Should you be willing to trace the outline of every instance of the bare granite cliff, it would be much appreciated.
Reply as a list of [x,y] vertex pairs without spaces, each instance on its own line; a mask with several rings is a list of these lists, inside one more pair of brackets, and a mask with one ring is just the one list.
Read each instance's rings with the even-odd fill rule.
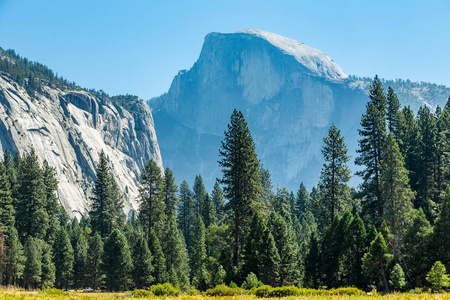
[[27,152],[33,147],[41,160],[47,160],[51,166],[55,168],[59,182],[58,195],[61,203],[71,216],[78,216],[85,213],[89,206],[89,199],[95,178],[96,168],[101,150],[105,151],[120,189],[124,193],[125,209],[128,212],[132,208],[137,208],[136,201],[138,194],[137,182],[139,178],[140,170],[149,159],[154,159],[162,170],[162,162],[151,112],[147,105],[136,97],[122,101],[78,88],[61,87],[41,80],[40,85],[41,89],[32,96],[7,73],[0,71],[0,151],[10,150],[13,154],[18,151]]

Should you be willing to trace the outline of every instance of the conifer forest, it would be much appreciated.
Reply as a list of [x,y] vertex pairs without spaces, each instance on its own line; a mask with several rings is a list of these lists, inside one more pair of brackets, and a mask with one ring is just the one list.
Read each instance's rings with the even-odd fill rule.
[[362,184],[357,189],[348,186],[352,173],[348,165],[350,158],[344,137],[336,126],[332,125],[323,140],[323,168],[316,187],[308,191],[301,182],[297,191],[271,185],[270,170],[264,168],[256,154],[255,144],[242,112],[234,110],[220,146],[218,164],[223,173],[210,192],[206,190],[201,174],[185,180],[178,187],[170,167],[162,172],[152,159],[141,170],[139,188],[139,210],[124,214],[122,198],[105,152],[100,154],[89,211],[79,219],[69,217],[58,201],[56,194],[58,183],[54,170],[46,161],[41,165],[33,149],[27,154],[5,151],[0,166],[0,281],[3,286],[18,286],[30,290],[54,288],[65,290],[89,288],[106,291],[146,290],[151,287],[154,294],[198,293],[207,291],[207,295],[224,295],[251,290],[260,296],[297,295],[301,291],[328,290],[350,287],[357,291],[390,293],[419,289],[441,291],[450,286],[446,269],[450,267],[450,99],[446,106],[433,111],[423,105],[416,114],[408,107],[401,107],[394,90],[390,87],[386,92],[377,76],[372,81],[365,113],[361,117],[359,148],[356,159]]

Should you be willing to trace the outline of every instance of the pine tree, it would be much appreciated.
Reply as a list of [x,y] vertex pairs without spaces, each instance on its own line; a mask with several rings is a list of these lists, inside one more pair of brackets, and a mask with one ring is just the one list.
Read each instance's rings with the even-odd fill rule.
[[402,248],[405,269],[409,283],[410,283],[411,287],[421,287],[425,286],[425,278],[424,274],[429,270],[432,263],[431,257],[434,255],[429,251],[432,234],[432,227],[426,217],[422,209],[419,209],[414,218],[411,226],[409,227],[405,236]]
[[330,225],[334,219],[342,210],[344,208],[348,206],[349,198],[347,181],[349,181],[351,172],[347,164],[349,160],[347,153],[348,150],[339,129],[333,124],[329,129],[328,136],[323,139],[325,144],[322,149],[322,152],[325,162],[322,168],[320,179],[320,189],[323,196],[324,205],[328,208],[328,220],[327,224]]
[[365,227],[363,222],[359,215],[355,214],[348,226],[346,233],[343,266],[344,271],[343,272],[346,278],[345,284],[348,286],[355,286],[359,288],[364,288],[365,283],[362,274],[362,259],[367,250],[367,236]]
[[265,207],[265,211],[268,211],[267,212],[272,210],[272,202],[274,197],[273,188],[273,184],[271,178],[271,176],[269,170],[264,168],[262,164],[260,164],[260,168],[261,188],[261,194],[262,202],[264,203]]
[[290,195],[286,188],[277,188],[277,190],[276,194],[274,198],[274,202],[273,206],[275,210],[287,223],[292,225],[291,214]]
[[204,199],[203,215],[204,219],[204,223],[207,229],[210,225],[216,224],[217,223],[217,219],[216,210],[213,202],[211,198],[207,192],[206,195]]
[[178,221],[179,227],[184,237],[187,249],[191,249],[192,238],[195,221],[194,206],[192,197],[192,193],[187,182],[184,180],[180,187],[179,197],[180,201],[180,205],[178,209]]
[[276,247],[277,247],[280,258],[280,266],[279,270],[280,280],[280,286],[296,284],[300,277],[298,254],[299,251],[294,232],[291,225],[286,222],[284,218],[273,212],[270,216],[267,225],[273,235]]
[[437,146],[437,129],[435,116],[432,113],[428,107],[420,107],[418,114],[419,140],[418,184],[418,188],[415,206],[417,208],[421,207],[429,219],[430,221],[433,216],[433,211],[432,211],[436,198],[434,197],[436,193],[435,170],[435,163],[436,165],[438,151]]
[[148,239],[151,235],[154,230],[159,237],[162,233],[162,230],[164,225],[165,217],[164,210],[165,212],[165,205],[163,195],[164,183],[161,175],[161,171],[153,160],[150,160],[145,166],[143,171],[141,173],[141,179],[139,191],[140,195],[139,201],[140,205],[140,215],[144,218],[147,230],[146,229]]
[[432,237],[432,248],[434,255],[434,259],[442,262],[446,267],[450,267],[450,254],[448,250],[450,246],[450,186],[448,186],[445,192],[444,200],[439,216],[436,221],[435,224]]
[[399,134],[401,142],[399,145],[402,155],[405,160],[405,167],[409,172],[410,184],[413,191],[417,191],[418,187],[418,179],[419,167],[418,163],[419,153],[419,130],[417,122],[415,118],[414,113],[411,108],[408,106],[403,108],[401,112],[401,118]]
[[22,277],[25,261],[26,259],[24,255],[23,247],[19,239],[17,230],[14,226],[10,228],[5,240],[5,246],[6,250],[5,257],[5,261],[3,267],[3,281],[4,285],[15,285],[18,283],[18,279]]
[[172,216],[176,216],[176,207],[179,203],[180,202],[177,195],[178,189],[177,185],[175,183],[175,179],[172,170],[168,168],[165,169],[164,182],[164,186],[163,191],[165,207],[165,214],[169,220]]
[[101,281],[102,276],[101,271],[101,259],[103,255],[103,243],[101,237],[99,233],[95,233],[89,240],[88,244],[89,243],[87,255],[87,281],[93,288],[95,290],[98,288]]
[[93,191],[94,197],[91,198],[92,202],[89,214],[91,218],[91,225],[94,232],[99,232],[102,238],[106,238],[114,228],[119,228],[123,225],[124,215],[122,211],[123,205],[123,201],[118,194],[118,188],[110,169],[106,155],[102,149],[100,155],[100,159],[97,168],[95,186]]
[[225,204],[223,192],[218,182],[216,181],[212,191],[211,196],[213,202],[216,209],[216,214],[218,222],[221,223],[224,219],[224,208]]
[[382,191],[381,195],[383,204],[384,218],[393,235],[393,241],[388,241],[392,246],[394,253],[396,253],[403,240],[410,223],[413,207],[414,194],[409,187],[408,171],[404,167],[404,162],[397,143],[394,138],[391,132],[387,137],[384,149],[384,155],[381,166],[381,174],[380,176],[381,182],[380,186]]
[[6,238],[10,229],[14,226],[15,220],[14,216],[15,212],[14,208],[12,204],[13,200],[11,196],[10,185],[6,171],[6,169],[2,163],[0,163],[0,225]]
[[266,226],[263,220],[262,216],[256,212],[253,216],[251,225],[251,229],[246,238],[246,242],[244,248],[244,257],[243,259],[244,263],[243,270],[243,274],[246,275],[252,273],[256,274],[259,278],[259,268],[262,267],[262,262],[260,261],[261,255],[259,252],[262,248],[263,240],[263,236]]
[[140,234],[133,245],[132,254],[133,263],[132,276],[133,280],[137,288],[141,289],[144,288],[148,288],[153,281],[152,273],[153,273],[152,257],[145,238]]
[[[165,260],[167,273],[168,277],[168,281],[177,287],[187,288],[189,284],[189,269],[187,251],[186,249],[179,231],[177,227],[175,216],[174,215],[171,219],[167,220],[166,229],[166,238],[162,240],[162,244]],[[193,246],[195,242],[193,238]]]
[[7,148],[4,153],[3,164],[6,170],[6,174],[9,182],[10,184],[10,189],[13,194],[16,189],[17,181],[17,171],[16,164],[14,160],[11,155],[10,151]]
[[430,271],[427,275],[426,279],[432,288],[432,290],[440,292],[444,289],[442,288],[447,288],[450,284],[450,280],[448,274],[446,274],[446,269],[444,265],[439,261],[436,261]]
[[268,228],[266,227],[263,232],[259,251],[258,252],[259,256],[258,259],[259,263],[258,268],[258,272],[260,280],[266,284],[273,286],[277,285],[280,281],[280,258],[279,253],[274,240],[273,236]]
[[104,280],[107,288],[111,291],[126,290],[130,282],[130,274],[132,267],[132,263],[131,256],[127,241],[122,232],[118,229],[114,229],[104,243],[104,249],[101,267],[105,276]]
[[311,202],[309,193],[306,188],[302,182],[297,193],[296,204],[295,213],[298,218],[300,218],[302,214],[306,213],[311,211]]
[[361,176],[363,180],[362,189],[367,200],[366,207],[367,212],[374,217],[380,222],[383,214],[382,207],[382,201],[380,191],[380,166],[383,155],[382,150],[386,135],[386,97],[381,82],[376,75],[369,89],[369,96],[370,100],[366,107],[366,113],[362,116],[361,123],[362,129],[358,130],[361,137],[359,141],[359,149],[356,151],[361,155],[355,159],[356,165],[365,166],[365,169],[356,173],[357,175]]
[[202,217],[198,217],[197,222],[194,233],[193,244],[191,254],[191,263],[192,283],[197,289],[202,290],[206,290],[207,284],[208,283],[210,274],[209,275],[206,266],[206,260],[207,258],[205,244],[205,226],[201,218]]
[[386,244],[382,234],[380,232],[372,242],[368,252],[364,256],[362,260],[363,264],[362,269],[363,269],[363,273],[373,285],[384,288],[384,292],[389,292],[389,288],[387,278],[387,267],[392,258],[392,254],[388,254],[388,248]]
[[41,266],[40,289],[44,289],[53,287],[55,280],[55,266],[52,260],[52,245],[48,244],[42,240],[39,240],[39,246],[41,254]]
[[53,251],[53,258],[55,265],[55,285],[57,288],[68,289],[72,285],[73,271],[74,256],[73,249],[66,231],[61,227],[56,233]]
[[152,274],[154,278],[155,283],[163,283],[167,282],[166,260],[160,244],[159,240],[154,231],[152,231],[148,242],[150,251],[153,257],[153,262],[154,270]]
[[204,185],[203,180],[201,175],[196,175],[193,187],[193,194],[194,212],[197,219],[199,215],[203,218],[206,217],[203,215],[205,203],[205,198],[207,193]]
[[310,244],[309,242],[310,247],[309,252],[306,256],[305,261],[305,275],[304,282],[305,286],[316,289],[318,289],[321,283],[321,272],[320,268],[321,262],[321,256],[317,239],[316,235],[314,233],[311,235]]
[[43,167],[43,178],[44,184],[46,188],[46,202],[45,209],[48,215],[49,220],[48,224],[50,224],[46,233],[46,241],[52,244],[54,240],[56,232],[59,228],[59,222],[58,217],[61,213],[62,208],[59,203],[56,194],[58,187],[58,181],[56,177],[56,173],[55,168],[51,167],[46,160],[44,160]]
[[396,264],[393,269],[390,275],[390,281],[389,281],[391,286],[394,291],[402,291],[404,288],[406,284],[404,271],[403,270],[399,264]]
[[19,167],[18,178],[18,197],[15,208],[16,212],[16,227],[22,242],[26,240],[29,236],[35,237],[43,239],[45,237],[48,226],[48,215],[45,208],[46,204],[46,196],[45,192],[46,188],[44,184],[42,169],[39,164],[37,156],[33,148],[30,153],[31,154],[25,156]]
[[259,163],[255,151],[255,146],[246,122],[242,113],[234,109],[228,129],[225,133],[225,138],[222,142],[220,153],[221,159],[218,164],[222,169],[223,177],[219,182],[224,185],[224,194],[228,201],[226,209],[230,217],[230,227],[233,237],[233,245],[232,256],[233,266],[237,267],[241,259],[243,246],[245,241],[245,237],[254,212],[262,210],[263,204],[260,198],[261,192],[261,181]]
[[29,236],[26,243],[25,250],[25,254],[26,260],[24,270],[24,284],[27,289],[37,289],[39,285],[41,279],[42,269],[42,262],[41,252],[40,252],[38,239],[31,236]]
[[400,109],[400,103],[393,89],[389,86],[388,88],[387,99],[387,118],[388,128],[389,132],[393,135],[396,140],[399,141],[399,134],[401,118]]
[[87,247],[85,239],[78,224],[77,218],[74,218],[72,224],[71,244],[74,252],[73,277],[73,285],[75,289],[82,288],[85,286],[85,282],[87,263]]

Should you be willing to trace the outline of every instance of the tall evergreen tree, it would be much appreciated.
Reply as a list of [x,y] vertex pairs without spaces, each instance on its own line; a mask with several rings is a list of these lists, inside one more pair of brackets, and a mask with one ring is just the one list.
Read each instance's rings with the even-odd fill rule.
[[201,175],[196,175],[193,187],[193,197],[194,209],[196,218],[198,218],[199,214],[202,218],[206,217],[203,215],[205,203],[205,198],[207,193],[204,185],[203,180]]
[[363,192],[366,197],[366,209],[367,213],[377,218],[380,224],[383,213],[380,185],[380,166],[383,155],[382,151],[386,135],[386,98],[381,81],[376,75],[369,89],[369,96],[370,100],[367,104],[366,111],[361,120],[361,128],[358,133],[362,137],[359,141],[359,149],[356,151],[361,155],[355,159],[356,165],[365,166],[365,169],[356,173],[358,175],[362,177],[363,181],[362,188]]
[[216,209],[212,200],[208,193],[206,193],[206,195],[204,199],[204,204],[203,208],[202,219],[204,218],[204,223],[206,227],[208,227],[218,222],[217,221]]
[[228,129],[225,133],[225,138],[222,142],[220,153],[221,159],[218,164],[222,169],[223,177],[219,182],[224,185],[224,194],[228,201],[226,208],[229,215],[231,224],[230,228],[233,236],[233,250],[232,254],[233,264],[236,268],[241,260],[243,247],[253,213],[262,210],[263,204],[260,198],[261,192],[261,184],[259,162],[255,150],[255,145],[242,112],[234,110]]
[[23,247],[19,239],[17,230],[14,226],[10,228],[5,240],[5,247],[6,251],[5,256],[5,261],[3,265],[3,284],[7,286],[8,285],[15,285],[18,283],[18,279],[21,278],[23,273],[25,260],[24,252]]
[[72,285],[73,271],[74,255],[73,249],[66,231],[64,228],[60,228],[56,233],[53,251],[53,260],[55,264],[55,279],[56,277],[55,286],[58,288],[68,289]]
[[87,259],[87,244],[85,239],[79,226],[77,219],[75,218],[72,223],[71,243],[74,252],[73,277],[73,285],[75,289],[82,288],[85,286],[86,279]]
[[198,217],[197,222],[194,233],[193,244],[191,254],[191,263],[192,283],[197,289],[202,290],[206,290],[207,284],[209,280],[210,275],[207,270],[206,265],[207,259],[205,243],[205,226],[201,218],[202,217]]
[[213,202],[216,209],[216,214],[218,222],[221,223],[224,219],[224,209],[225,203],[224,198],[223,191],[218,182],[216,181],[212,191],[211,196]]
[[154,277],[155,283],[165,283],[168,279],[166,267],[166,262],[164,254],[160,243],[156,233],[152,231],[148,242],[150,251],[153,256],[154,265],[153,263],[154,269],[152,275]]
[[321,283],[321,259],[319,245],[316,235],[314,233],[311,235],[309,252],[305,258],[305,273],[304,284],[308,287],[318,289]]
[[164,186],[163,191],[165,207],[165,215],[169,218],[176,216],[176,207],[179,203],[179,200],[177,195],[178,191],[178,187],[175,183],[175,179],[172,170],[168,168],[166,168],[164,174]]
[[37,155],[32,148],[30,154],[25,156],[19,167],[18,178],[18,197],[15,208],[16,212],[16,227],[22,242],[26,240],[28,236],[44,239],[48,226],[48,215],[45,208],[46,204],[46,196],[45,192],[46,188],[44,184],[42,169],[39,164]]
[[15,217],[14,219],[15,211],[13,205],[13,200],[11,196],[10,185],[6,171],[6,169],[2,163],[0,163],[0,225],[6,238],[10,229],[14,226],[15,222]]
[[409,183],[408,172],[404,167],[404,162],[397,143],[394,138],[391,132],[387,137],[384,149],[384,155],[381,166],[381,185],[383,204],[384,218],[393,235],[392,241],[388,241],[391,245],[395,254],[399,246],[402,242],[407,229],[409,227],[413,210],[414,193],[410,190]]
[[43,167],[43,179],[45,187],[46,197],[46,202],[45,209],[48,215],[49,220],[48,223],[48,229],[46,233],[46,241],[52,244],[54,242],[55,234],[59,227],[59,222],[58,217],[61,213],[62,208],[59,203],[56,194],[58,187],[58,181],[56,177],[56,173],[55,168],[51,167],[46,160],[44,160]]
[[137,288],[141,289],[144,288],[148,288],[154,279],[152,276],[153,271],[152,258],[150,251],[148,247],[147,242],[143,235],[139,235],[139,236],[134,243],[132,250],[132,256],[133,264],[132,275],[133,281]]
[[140,207],[140,214],[145,221],[147,238],[149,239],[153,230],[154,230],[159,237],[162,233],[165,219],[165,205],[163,196],[164,182],[161,173],[161,171],[153,160],[150,160],[145,166],[141,173],[141,179],[139,191],[140,195],[139,199]]
[[[260,259],[262,258],[260,252],[263,247],[263,237],[266,226],[263,220],[262,216],[255,212],[252,219],[251,228],[246,238],[246,242],[244,248],[244,258],[243,275],[245,276],[253,272],[259,279],[259,268],[262,267],[263,262]],[[268,243],[268,241],[265,242]]]
[[52,260],[52,246],[44,241],[39,239],[39,245],[41,256],[41,274],[39,287],[42,289],[50,288],[54,286],[55,278],[55,266]]
[[42,259],[38,239],[31,236],[29,236],[26,243],[25,250],[25,254],[26,260],[24,270],[24,284],[27,289],[38,289],[41,278],[42,270]]
[[311,206],[311,202],[309,193],[306,188],[302,182],[297,193],[296,204],[295,213],[298,218],[303,214],[309,211],[310,212],[312,207]]
[[328,136],[323,139],[325,144],[322,149],[322,152],[325,162],[322,168],[319,187],[323,196],[324,205],[328,208],[328,220],[327,224],[330,225],[338,213],[349,204],[349,189],[346,183],[349,181],[351,172],[347,164],[349,160],[347,153],[348,150],[339,129],[333,124],[329,129]]
[[260,247],[258,251],[259,256],[258,257],[259,264],[258,267],[258,277],[264,283],[272,286],[276,286],[280,281],[279,275],[280,269],[280,258],[279,253],[274,240],[273,236],[268,228],[266,227],[263,232]]
[[112,176],[110,168],[108,165],[108,160],[103,150],[100,152],[100,159],[97,168],[95,186],[93,191],[94,197],[92,197],[91,209],[89,213],[91,220],[92,231],[99,232],[102,238],[107,238],[113,229],[122,227],[124,216],[122,211],[123,207],[123,201],[119,195],[117,184]]
[[362,267],[363,273],[373,285],[383,289],[385,292],[389,292],[388,279],[389,270],[387,268],[389,263],[392,259],[392,255],[388,253],[388,248],[386,244],[382,234],[380,232],[372,242],[368,252],[364,256],[362,260],[363,264]]
[[126,290],[129,285],[132,265],[130,250],[126,239],[122,232],[118,229],[114,229],[104,243],[104,250],[102,260],[102,269],[105,275],[104,281],[107,288],[112,291],[122,290]]
[[389,132],[393,135],[396,140],[399,141],[399,134],[401,118],[400,109],[400,103],[396,95],[394,90],[389,86],[387,94],[387,118],[388,128]]
[[450,186],[448,186],[445,192],[444,200],[439,216],[436,221],[433,231],[432,242],[432,249],[434,256],[435,261],[440,260],[446,267],[450,267],[450,254],[448,250],[450,246]]
[[101,266],[101,261],[103,254],[103,242],[99,233],[95,233],[88,241],[87,264],[87,271],[86,269],[87,277],[87,282],[96,290],[99,286],[102,277]]
[[405,167],[409,172],[410,184],[413,191],[417,191],[418,187],[418,179],[419,167],[418,163],[419,159],[419,130],[417,122],[415,118],[413,110],[408,106],[403,108],[401,112],[401,118],[399,134],[401,142],[399,145],[402,155],[405,160]]
[[180,190],[179,194],[180,204],[178,208],[178,221],[179,227],[184,237],[187,248],[191,249],[193,230],[195,223],[194,203],[193,202],[192,193],[189,187],[189,184],[184,180],[180,186]]

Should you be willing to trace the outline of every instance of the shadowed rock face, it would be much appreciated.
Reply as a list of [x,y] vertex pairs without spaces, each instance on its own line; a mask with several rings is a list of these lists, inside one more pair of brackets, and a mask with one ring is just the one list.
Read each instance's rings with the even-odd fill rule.
[[189,71],[179,71],[167,93],[150,101],[154,116],[163,158],[166,165],[173,169],[178,180],[192,180],[196,174],[201,174],[210,189],[216,177],[222,177],[217,163],[220,144],[234,107],[243,112],[255,141],[258,156],[265,168],[269,168],[275,186],[285,186],[295,191],[302,180],[310,188],[317,183],[323,162],[321,153],[322,141],[332,123],[342,130],[350,150],[350,155],[354,156],[357,145],[357,128],[367,100],[366,92],[353,83],[330,58],[321,52],[293,40],[260,30],[247,30],[230,34],[212,33],[206,36],[199,59]]
[[9,149],[13,154],[18,151],[27,152],[33,147],[41,160],[45,159],[55,168],[59,182],[58,195],[62,204],[71,216],[76,216],[87,211],[100,151],[104,150],[110,160],[116,180],[125,197],[125,210],[137,209],[136,201],[138,194],[137,182],[141,169],[149,159],[154,159],[162,170],[162,162],[154,128],[151,110],[140,100],[139,111],[129,111],[109,99],[97,96],[83,90],[64,91],[47,85],[43,85],[44,92],[32,99],[8,74],[0,72],[0,152]]

